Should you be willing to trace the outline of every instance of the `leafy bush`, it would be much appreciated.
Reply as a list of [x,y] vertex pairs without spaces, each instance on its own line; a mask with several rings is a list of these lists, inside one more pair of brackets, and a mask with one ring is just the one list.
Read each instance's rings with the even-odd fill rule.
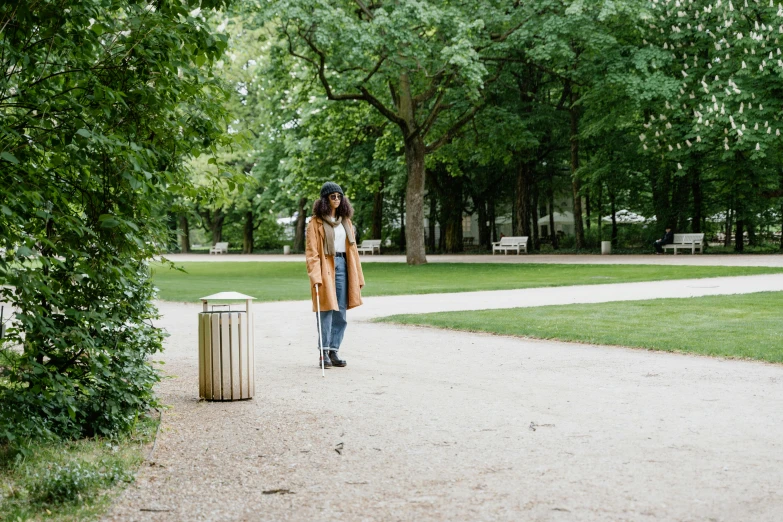
[[259,219],[258,228],[254,236],[255,249],[264,250],[274,250],[281,249],[286,240],[284,234],[283,226],[277,223],[273,216],[269,215],[263,215]]
[[[158,377],[148,358],[162,349],[163,333],[151,323],[158,316],[151,302],[154,295],[146,262],[171,235],[163,210],[173,197],[192,197],[198,194],[182,164],[184,158],[216,146],[224,136],[223,95],[217,80],[205,66],[220,58],[228,38],[209,29],[204,15],[178,0],[162,0],[151,4],[126,0],[86,0],[68,3],[22,0],[0,5],[0,79],[0,247],[0,300],[10,303],[15,314],[6,337],[0,343],[0,445],[32,437],[76,437],[127,430],[139,412],[155,405],[152,389]],[[203,0],[201,10],[222,6],[225,0]]]

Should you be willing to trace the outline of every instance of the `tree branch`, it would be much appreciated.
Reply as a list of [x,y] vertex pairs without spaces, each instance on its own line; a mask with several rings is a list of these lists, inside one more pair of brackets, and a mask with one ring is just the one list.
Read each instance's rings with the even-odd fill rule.
[[443,136],[433,143],[427,146],[425,154],[429,154],[437,150],[444,145],[451,142],[452,140],[458,136],[461,130],[475,115],[483,106],[483,104],[474,106],[447,131]]
[[[435,95],[440,84],[444,78],[445,72],[441,70],[433,76],[432,80],[428,89],[420,94],[413,97],[412,100],[414,107],[421,105],[424,102],[432,98],[433,95]],[[449,79],[455,75],[452,73],[449,77]]]
[[442,103],[445,93],[445,89],[441,89],[439,93],[434,105],[430,113],[421,127],[420,126],[422,136],[426,137],[440,112],[450,108],[454,105],[450,104],[443,105]]
[[372,77],[380,68],[383,63],[386,59],[387,57],[386,55],[382,55],[378,62],[377,62],[375,66],[361,82],[362,83],[367,83]]
[[355,0],[356,3],[360,8],[368,17],[370,20],[374,19],[374,15],[373,14],[364,4],[361,0]]
[[379,100],[370,93],[365,86],[359,86],[360,91],[363,93],[361,98],[377,109],[383,116],[398,125],[405,125],[406,121],[397,114],[398,113],[392,111],[388,108]]

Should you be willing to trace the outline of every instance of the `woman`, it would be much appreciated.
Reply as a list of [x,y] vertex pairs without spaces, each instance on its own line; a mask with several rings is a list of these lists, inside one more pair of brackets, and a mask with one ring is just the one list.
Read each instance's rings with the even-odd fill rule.
[[347,323],[346,311],[362,304],[361,289],[365,284],[356,244],[354,229],[350,219],[353,215],[353,209],[340,186],[333,182],[327,182],[321,187],[320,198],[313,206],[313,216],[307,228],[306,258],[308,275],[310,279],[313,304],[313,312],[317,311],[316,304],[316,286],[320,300],[321,340],[324,351],[319,356],[319,368],[322,360],[325,368],[346,366],[346,361],[340,358],[338,354]]

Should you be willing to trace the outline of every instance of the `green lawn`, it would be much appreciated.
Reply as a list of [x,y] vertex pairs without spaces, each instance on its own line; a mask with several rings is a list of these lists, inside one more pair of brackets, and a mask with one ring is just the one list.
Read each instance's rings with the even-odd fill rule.
[[717,356],[755,359],[783,364],[783,323],[780,318],[783,307],[783,292],[765,292],[753,294],[607,303],[582,305],[545,306],[541,307],[390,316],[377,321],[417,325],[426,325],[442,328],[608,345],[616,345]]
[[47,520],[59,522],[81,522],[100,519],[110,507],[112,501],[126,485],[134,480],[134,476],[149,449],[159,423],[158,417],[142,416],[132,433],[113,439],[99,437],[72,441],[27,443],[23,452],[0,446],[0,521]]
[[[363,266],[366,282],[362,295],[369,296],[435,293],[612,283],[777,273],[783,273],[783,268],[749,267],[714,267],[639,265],[501,264],[430,264],[412,267],[401,263],[368,263]],[[304,264],[285,262],[190,262],[179,265],[186,269],[186,274],[157,264],[153,268],[155,285],[160,289],[159,297],[164,300],[193,302],[204,296],[221,291],[238,291],[255,297],[261,301],[296,300],[309,299],[309,284]]]

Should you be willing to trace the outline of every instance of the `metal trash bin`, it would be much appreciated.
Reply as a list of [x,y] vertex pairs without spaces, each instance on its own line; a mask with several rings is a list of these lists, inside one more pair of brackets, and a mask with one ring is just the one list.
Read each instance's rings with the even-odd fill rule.
[[[235,292],[223,292],[201,298],[203,310],[199,315],[199,397],[209,401],[230,401],[251,399],[254,395],[254,338],[252,305],[253,297]],[[245,300],[245,310],[231,310],[231,305],[213,305],[210,311],[208,303],[210,301],[229,301]],[[214,310],[218,307],[227,308]]]

